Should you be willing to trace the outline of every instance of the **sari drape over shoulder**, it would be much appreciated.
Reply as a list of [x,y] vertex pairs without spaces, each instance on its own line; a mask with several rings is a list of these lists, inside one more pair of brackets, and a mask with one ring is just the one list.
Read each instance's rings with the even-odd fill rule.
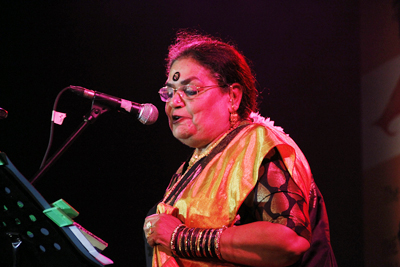
[[[180,167],[175,177],[174,185],[184,179],[187,183],[179,192],[171,185],[166,192],[167,197],[174,193],[174,198],[168,197],[165,201],[158,204],[156,212],[170,214],[177,217],[188,227],[210,228],[231,227],[235,223],[238,211],[241,205],[257,183],[259,168],[264,158],[272,148],[277,148],[287,169],[302,192],[304,198],[308,201],[312,177],[308,163],[301,151],[292,139],[277,127],[253,123],[237,128],[227,135],[212,151],[210,155],[196,163],[192,168],[184,173],[184,164]],[[216,261],[206,261],[175,258],[170,254],[162,250],[161,246],[156,246],[153,255],[153,266],[159,267],[180,266],[200,267],[207,266],[236,266],[232,264]]]

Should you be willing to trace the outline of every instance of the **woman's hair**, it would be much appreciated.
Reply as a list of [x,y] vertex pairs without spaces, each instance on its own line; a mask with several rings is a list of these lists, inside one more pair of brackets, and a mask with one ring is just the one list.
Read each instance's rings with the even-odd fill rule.
[[168,56],[166,59],[167,65],[166,67],[168,76],[171,67],[176,60],[184,58],[193,58],[200,64],[211,71],[217,80],[219,85],[226,90],[232,83],[237,83],[242,86],[243,94],[241,102],[238,111],[238,115],[244,119],[248,118],[251,112],[257,110],[257,100],[258,92],[255,85],[255,77],[244,56],[232,45],[219,40],[213,37],[199,34],[196,32],[185,30],[180,30],[177,34],[175,43],[170,46]]

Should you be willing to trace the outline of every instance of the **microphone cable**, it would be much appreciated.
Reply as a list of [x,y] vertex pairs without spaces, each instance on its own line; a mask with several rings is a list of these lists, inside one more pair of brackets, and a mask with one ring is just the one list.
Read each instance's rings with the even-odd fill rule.
[[42,169],[46,162],[48,157],[48,155],[52,145],[54,132],[54,123],[53,118],[54,112],[55,112],[60,98],[63,93],[69,89],[69,87],[66,87],[59,92],[54,102],[53,106],[51,123],[50,128],[50,134],[48,144],[43,158],[39,169]]

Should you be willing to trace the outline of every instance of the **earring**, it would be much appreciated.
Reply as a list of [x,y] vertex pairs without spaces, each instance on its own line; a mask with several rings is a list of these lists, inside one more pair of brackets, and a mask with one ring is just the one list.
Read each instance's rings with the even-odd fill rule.
[[236,113],[235,108],[233,104],[232,103],[232,108],[233,112],[230,112],[230,128],[232,129],[236,127],[237,123],[239,120],[239,116],[237,112]]
[[230,129],[233,129],[237,127],[239,119],[239,116],[237,112],[235,107],[233,98],[232,97],[234,96],[233,91],[233,87],[234,86],[230,85],[230,92],[231,96],[230,100],[231,104],[231,108],[232,112],[230,110],[230,119],[229,117],[230,123]]
[[239,120],[239,116],[237,112],[233,112],[235,113],[230,113],[230,120],[231,130],[233,127],[234,129],[236,125]]

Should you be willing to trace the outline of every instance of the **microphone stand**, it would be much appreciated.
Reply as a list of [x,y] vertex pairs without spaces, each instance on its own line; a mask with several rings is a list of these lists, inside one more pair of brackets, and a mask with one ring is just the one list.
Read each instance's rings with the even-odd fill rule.
[[97,103],[96,101],[92,101],[92,106],[90,112],[84,116],[84,120],[81,124],[75,131],[66,141],[61,147],[51,158],[46,161],[45,165],[41,168],[39,170],[35,175],[33,179],[29,182],[33,185],[36,181],[44,175],[44,174],[52,165],[65,151],[76,139],[83,131],[85,129],[92,123],[94,123],[97,118],[102,114],[110,110],[109,108]]

